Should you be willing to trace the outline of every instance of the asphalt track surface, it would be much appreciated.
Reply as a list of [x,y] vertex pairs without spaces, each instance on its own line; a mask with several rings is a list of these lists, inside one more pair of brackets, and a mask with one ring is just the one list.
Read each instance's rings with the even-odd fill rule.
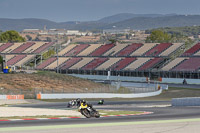
[[[106,100],[104,105],[97,105],[96,102],[91,102],[98,111],[98,109],[119,110],[141,111],[155,112],[153,114],[134,116],[121,116],[113,117],[91,118],[90,119],[84,118],[65,119],[45,120],[39,120],[17,121],[1,121],[0,124],[0,128],[3,127],[17,127],[38,126],[43,126],[60,125],[64,125],[85,124],[91,124],[120,122],[136,122],[145,121],[166,120],[172,120],[198,118],[200,118],[200,107],[172,107],[168,105],[170,105],[170,101],[130,101],[112,102],[110,101],[106,102]],[[30,104],[18,105],[18,107],[22,107],[45,108],[49,108],[66,109],[66,103],[61,102],[63,103],[56,103],[34,104]]]

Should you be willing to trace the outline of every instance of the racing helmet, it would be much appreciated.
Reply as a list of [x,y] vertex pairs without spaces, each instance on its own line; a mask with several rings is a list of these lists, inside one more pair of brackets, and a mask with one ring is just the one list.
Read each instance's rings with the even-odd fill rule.
[[86,105],[86,101],[84,100],[82,100],[83,105]]

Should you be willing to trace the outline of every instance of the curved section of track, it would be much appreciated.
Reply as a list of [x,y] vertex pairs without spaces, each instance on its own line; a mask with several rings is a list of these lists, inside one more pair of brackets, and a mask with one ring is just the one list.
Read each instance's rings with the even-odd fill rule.
[[[105,105],[94,105],[96,109],[120,110],[141,111],[155,112],[153,114],[143,115],[126,116],[110,117],[103,117],[98,119],[94,118],[87,119],[87,118],[64,119],[50,120],[38,120],[20,121],[0,122],[0,127],[8,127],[27,126],[34,126],[49,125],[72,124],[101,123],[120,122],[139,121],[160,120],[176,119],[195,118],[200,118],[200,107],[171,107],[169,101],[134,101],[136,102],[130,101],[123,101],[119,102],[106,102]],[[46,104],[22,105],[18,105],[18,107],[25,107],[44,108],[51,108],[66,109],[66,103],[48,103]],[[95,102],[92,103],[95,104]]]

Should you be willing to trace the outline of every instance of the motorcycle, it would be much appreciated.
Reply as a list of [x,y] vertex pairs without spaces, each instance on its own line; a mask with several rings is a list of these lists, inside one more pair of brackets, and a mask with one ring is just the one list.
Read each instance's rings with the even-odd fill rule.
[[93,117],[98,118],[100,117],[100,115],[98,111],[97,111],[93,108],[89,106],[87,106],[85,107],[83,109],[83,106],[80,110],[81,114],[85,116],[87,118]]
[[68,102],[67,107],[67,108],[76,107],[77,104],[75,100],[72,100]]

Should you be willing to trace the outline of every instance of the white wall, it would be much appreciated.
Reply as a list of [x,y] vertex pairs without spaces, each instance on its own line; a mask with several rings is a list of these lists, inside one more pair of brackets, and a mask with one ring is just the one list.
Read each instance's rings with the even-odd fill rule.
[[62,99],[73,98],[71,99],[80,98],[132,98],[147,97],[154,96],[158,95],[162,93],[162,89],[158,90],[160,91],[146,93],[132,94],[122,94],[106,93],[75,93],[59,94],[41,94],[41,99]]

